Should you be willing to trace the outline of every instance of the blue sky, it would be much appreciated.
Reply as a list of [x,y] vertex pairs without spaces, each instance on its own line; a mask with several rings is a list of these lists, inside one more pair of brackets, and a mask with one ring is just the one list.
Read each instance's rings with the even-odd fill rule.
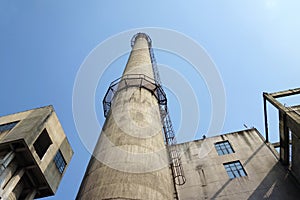
[[[300,57],[300,26],[299,1],[280,0],[202,1],[198,0],[192,1],[131,1],[67,0],[63,1],[53,0],[18,1],[14,0],[0,0],[0,56],[1,82],[0,115],[4,115],[50,104],[53,105],[75,153],[56,195],[46,199],[74,199],[76,195],[90,156],[78,137],[73,118],[72,109],[72,95],[75,78],[81,64],[92,49],[109,37],[129,29],[147,27],[158,27],[170,29],[183,33],[197,41],[208,53],[214,62],[222,78],[226,93],[226,117],[222,133],[230,132],[243,129],[245,124],[250,127],[254,126],[263,133],[262,95],[263,91],[271,92],[299,87]],[[209,96],[203,85],[203,80],[199,80],[199,85],[195,84],[193,88],[199,92],[203,100],[199,102],[199,108],[204,107],[201,116],[209,115],[204,108],[209,100]],[[95,105],[100,123],[104,123],[101,104],[104,93],[109,83],[106,85],[100,85],[95,97],[99,104]],[[171,55],[156,51],[157,62],[173,66],[175,62]],[[119,77],[128,57],[124,56],[114,63],[115,77],[111,77],[111,81]],[[170,111],[176,128],[178,125],[179,115],[174,101]],[[201,137],[208,125],[202,123],[197,137]],[[178,61],[177,70],[182,70],[183,61]],[[187,80],[191,74],[186,73]]]

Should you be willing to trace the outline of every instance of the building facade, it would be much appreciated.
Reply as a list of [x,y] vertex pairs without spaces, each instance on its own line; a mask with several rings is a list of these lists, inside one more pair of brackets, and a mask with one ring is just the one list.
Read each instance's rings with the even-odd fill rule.
[[52,106],[49,106],[40,108],[5,116],[0,117],[0,161],[1,165],[0,172],[0,199],[9,200],[25,199],[28,200],[54,195],[64,174],[73,154],[72,150],[55,112]]
[[185,173],[186,181],[184,185],[177,187],[179,199],[197,200],[202,199],[294,199],[298,199],[300,190],[298,181],[291,173],[288,169],[279,162],[279,155],[272,144],[266,143],[265,140],[257,130],[253,129],[245,130],[190,142],[179,144],[178,147],[181,151],[183,168]]

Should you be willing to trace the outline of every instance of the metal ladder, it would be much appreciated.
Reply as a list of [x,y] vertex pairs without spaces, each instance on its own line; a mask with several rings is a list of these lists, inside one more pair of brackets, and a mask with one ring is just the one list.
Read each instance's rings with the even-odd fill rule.
[[[178,195],[177,193],[175,184],[178,185],[182,185],[184,184],[186,180],[184,174],[183,168],[182,167],[180,155],[178,151],[176,146],[177,142],[176,139],[175,134],[170,116],[167,106],[167,102],[166,104],[159,104],[159,107],[162,124],[165,138],[165,140],[169,154],[171,172],[173,177],[175,190],[174,199],[178,199]],[[149,50],[154,76],[155,82],[158,86],[162,86],[161,82],[157,65],[155,57],[153,51],[153,50],[150,46]]]

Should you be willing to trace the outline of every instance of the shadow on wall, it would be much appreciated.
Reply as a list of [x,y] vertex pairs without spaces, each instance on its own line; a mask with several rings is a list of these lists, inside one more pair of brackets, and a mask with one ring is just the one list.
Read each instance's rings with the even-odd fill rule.
[[295,200],[300,198],[299,193],[300,189],[299,184],[295,178],[282,166],[280,162],[278,162],[270,171],[260,184],[251,195],[251,196],[248,198],[253,200],[260,199],[280,199]]
[[[215,199],[216,198],[225,190],[226,190],[226,187],[231,183],[232,179],[229,179],[217,192],[213,195],[211,199]],[[246,167],[246,166],[258,153],[265,145],[264,142],[247,160],[243,163],[243,166]]]
[[[282,164],[278,161],[270,170],[265,177],[259,184],[256,188],[251,188],[251,179],[244,190],[237,192],[230,195],[227,192],[227,187],[231,188],[234,180],[236,179],[230,179],[225,183],[223,185],[217,192],[212,195],[210,199],[219,199],[224,195],[231,199],[249,199],[253,200],[264,199],[276,199],[280,200],[285,199],[289,200],[300,199],[300,185],[299,183]],[[266,144],[262,144],[243,164],[245,168],[250,162]]]

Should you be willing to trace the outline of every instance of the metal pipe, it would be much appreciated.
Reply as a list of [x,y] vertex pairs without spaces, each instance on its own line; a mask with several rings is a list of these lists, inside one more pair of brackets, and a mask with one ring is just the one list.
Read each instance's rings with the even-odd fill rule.
[[10,163],[11,163],[15,156],[15,153],[12,151],[10,151],[10,152],[6,154],[4,158],[0,161],[1,168],[0,171],[0,175],[1,175]]

